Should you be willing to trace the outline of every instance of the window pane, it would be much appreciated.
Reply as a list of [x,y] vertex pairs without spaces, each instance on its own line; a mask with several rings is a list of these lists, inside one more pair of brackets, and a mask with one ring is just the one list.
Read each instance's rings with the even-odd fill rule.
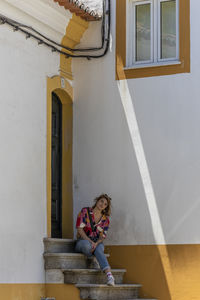
[[147,61],[151,59],[151,36],[150,32],[151,26],[150,27],[151,21],[150,23],[151,15],[150,17],[151,8],[150,4],[144,4],[142,5],[136,5],[136,51],[135,60],[138,61]]
[[161,57],[162,59],[167,58],[176,58],[176,0],[171,0],[173,1],[169,1],[161,2],[161,53]]

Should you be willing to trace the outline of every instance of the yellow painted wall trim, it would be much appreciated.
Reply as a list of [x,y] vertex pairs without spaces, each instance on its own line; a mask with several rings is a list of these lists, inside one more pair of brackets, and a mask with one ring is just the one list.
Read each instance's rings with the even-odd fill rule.
[[[61,88],[61,78],[73,80],[71,65],[72,65],[72,58],[67,58],[61,54],[60,57],[60,76],[55,76],[51,78],[47,78],[47,231],[48,237],[51,237],[51,112],[52,92],[55,92],[62,102],[62,128],[63,136],[62,161],[63,165],[62,170],[62,218],[63,238],[73,238],[73,223],[72,178],[72,119],[73,115],[72,111],[73,91],[72,87],[66,79],[65,82],[65,88]],[[80,41],[84,33],[87,29],[89,23],[80,17],[73,14],[67,26],[65,35],[62,40],[62,44],[73,49]],[[69,52],[63,49],[61,49],[67,53]]]
[[178,244],[180,245],[158,245],[112,246],[106,246],[106,252],[110,254],[109,261],[113,269],[114,268],[125,268],[127,271],[125,278],[125,283],[138,283],[142,284],[142,287],[140,295],[141,298],[150,298],[162,300],[200,300],[200,286],[199,282],[200,274],[200,244],[194,244],[184,245]]
[[0,284],[0,299],[4,300],[40,300],[41,298],[46,296],[46,289],[45,284]]
[[39,300],[43,297],[49,297],[56,298],[56,300],[68,300],[66,299],[73,300],[80,300],[80,293],[78,289],[73,285],[63,284],[24,284],[18,283],[20,284],[0,284],[0,299],[5,300]]
[[[66,33],[62,40],[62,44],[69,47],[73,49],[78,44],[79,44],[82,37],[84,33],[87,29],[89,23],[80,17],[73,14],[71,19],[70,20],[66,29]],[[62,53],[60,56],[60,75],[64,77],[72,80],[73,78],[71,66],[72,62],[72,58],[66,58]],[[68,52],[66,50],[62,49],[63,51]]]
[[190,72],[190,0],[179,0],[179,43],[180,47],[179,54],[181,64],[164,66],[140,68],[136,69],[124,69],[126,65],[126,0],[116,0],[116,63],[116,79],[118,80],[134,78],[138,78],[155,76],[168,75],[173,74]]
[[57,300],[80,300],[80,291],[74,285],[68,284],[46,284],[46,297],[55,297],[56,299]]
[[62,87],[61,82],[61,76],[55,76],[51,78],[47,78],[47,233],[48,237],[51,237],[51,141],[52,107],[52,92],[55,92],[60,99],[62,103],[62,169],[62,211],[62,219],[63,237],[73,238],[73,206],[72,183],[72,119],[73,115],[72,111],[73,89],[69,82],[63,78],[65,86],[66,87]]
[[[127,270],[124,283],[140,283],[142,286],[140,297],[157,299],[162,300],[199,300],[200,290],[199,280],[200,276],[200,244],[188,244],[180,245],[152,245],[106,246],[106,252],[110,254],[109,261],[113,268],[122,268]],[[65,300],[67,299],[80,300],[79,290],[73,285],[61,284],[0,284],[0,295],[2,299],[11,300],[40,300],[41,297],[54,297],[58,300]],[[168,279],[168,273],[172,276],[170,285]],[[166,263],[168,259],[170,264]]]

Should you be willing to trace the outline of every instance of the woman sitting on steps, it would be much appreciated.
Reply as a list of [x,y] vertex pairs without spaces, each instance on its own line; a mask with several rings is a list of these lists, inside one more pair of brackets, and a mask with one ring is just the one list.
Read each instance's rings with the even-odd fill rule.
[[107,232],[109,225],[109,218],[111,211],[111,198],[107,194],[103,194],[94,199],[95,203],[93,207],[83,208],[77,217],[77,221],[76,225],[77,231],[77,240],[75,248],[75,252],[80,252],[84,254],[88,257],[92,256],[94,254],[101,268],[101,270],[105,272],[107,276],[107,285],[115,285],[113,276],[109,265],[106,257],[104,253],[104,248],[103,241],[106,237]]

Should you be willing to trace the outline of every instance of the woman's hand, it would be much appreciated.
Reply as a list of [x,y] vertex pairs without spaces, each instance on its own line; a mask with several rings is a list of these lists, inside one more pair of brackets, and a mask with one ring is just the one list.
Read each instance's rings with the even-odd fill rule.
[[92,248],[92,252],[94,252],[98,244],[92,241],[91,240]]
[[92,246],[92,252],[94,252],[96,248],[99,244],[103,242],[103,240],[101,237],[96,243],[92,241],[91,240]]

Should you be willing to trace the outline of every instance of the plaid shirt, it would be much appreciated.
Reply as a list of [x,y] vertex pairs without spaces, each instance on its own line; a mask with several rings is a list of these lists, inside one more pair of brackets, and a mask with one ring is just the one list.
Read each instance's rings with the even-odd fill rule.
[[[87,208],[82,208],[77,217],[76,228],[83,228],[84,231],[89,238],[94,238],[97,240],[100,238],[105,238],[109,227],[109,219],[107,216],[103,215],[99,222],[96,225],[95,222],[93,210],[92,208],[89,208],[89,211],[91,215],[93,223],[94,231],[94,233],[92,230],[89,217],[88,214]],[[77,238],[81,238],[80,237],[77,232]]]

